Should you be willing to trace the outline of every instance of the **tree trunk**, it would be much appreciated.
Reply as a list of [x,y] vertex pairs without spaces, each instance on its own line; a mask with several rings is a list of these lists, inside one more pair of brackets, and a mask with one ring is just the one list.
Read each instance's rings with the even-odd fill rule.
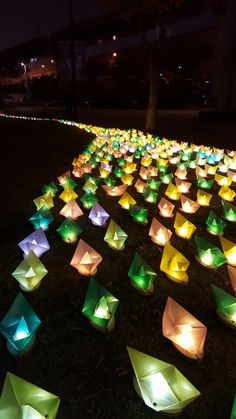
[[236,56],[235,52],[236,48],[236,0],[228,0],[225,6],[225,9],[219,17],[218,32],[216,43],[214,61],[214,72],[213,93],[216,103],[217,110],[221,112],[236,112]]
[[156,62],[155,57],[155,53],[152,49],[149,53],[149,62],[150,70],[149,78],[150,82],[149,95],[149,99],[147,111],[146,115],[146,119],[145,130],[148,132],[155,134],[157,133],[157,103],[158,81],[158,71]]

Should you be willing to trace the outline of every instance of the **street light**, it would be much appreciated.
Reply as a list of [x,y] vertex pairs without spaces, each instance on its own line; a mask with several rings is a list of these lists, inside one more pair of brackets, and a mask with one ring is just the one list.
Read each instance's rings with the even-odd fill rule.
[[26,92],[28,91],[28,87],[27,72],[27,65],[23,62],[20,63],[24,70],[24,83]]

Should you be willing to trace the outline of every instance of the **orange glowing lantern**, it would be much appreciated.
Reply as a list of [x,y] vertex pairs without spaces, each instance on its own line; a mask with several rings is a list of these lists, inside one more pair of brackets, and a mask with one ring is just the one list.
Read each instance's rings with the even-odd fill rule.
[[163,315],[162,324],[163,334],[166,338],[170,339],[176,348],[184,355],[192,359],[199,360],[203,358],[204,352],[204,345],[207,333],[207,328],[198,320],[180,305],[173,300],[172,298],[168,297],[165,309]]
[[91,247],[84,241],[80,239],[75,251],[75,252],[70,263],[70,265],[74,267],[81,275],[88,276],[92,276],[96,274],[97,272],[97,267],[100,263],[102,260],[102,256]]
[[74,219],[74,220],[83,215],[83,213],[80,207],[77,203],[75,199],[72,198],[62,209],[60,212],[60,215],[62,215],[66,218],[70,217],[70,218]]
[[134,186],[135,186],[136,191],[140,193],[143,193],[146,187],[147,187],[147,183],[144,182],[139,179],[137,179],[137,180]]
[[180,199],[182,207],[178,208],[182,211],[186,213],[196,213],[197,211],[200,207],[200,205],[196,202],[188,198],[181,194]]
[[150,236],[152,241],[157,244],[161,246],[165,246],[165,245],[170,239],[172,235],[172,232],[162,224],[155,218],[153,218],[151,226],[150,225],[149,236]]
[[178,189],[181,193],[188,193],[190,188],[191,188],[192,184],[192,183],[180,180],[181,179],[175,178],[175,183]]
[[175,207],[175,205],[166,199],[162,197],[158,205],[159,210],[159,214],[163,217],[168,218],[172,218],[174,216],[173,211]]
[[232,287],[235,294],[236,296],[236,268],[229,265],[227,265],[228,272],[229,274]]
[[107,195],[112,196],[122,196],[125,192],[127,188],[127,185],[123,185],[125,184],[117,186],[112,186],[102,185],[102,187],[106,193]]

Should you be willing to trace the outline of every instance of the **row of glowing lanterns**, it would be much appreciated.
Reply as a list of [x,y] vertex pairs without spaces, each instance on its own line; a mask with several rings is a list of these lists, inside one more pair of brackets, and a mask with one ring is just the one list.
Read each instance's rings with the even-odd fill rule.
[[[127,147],[132,133],[116,130],[103,130],[103,136],[97,138],[83,154],[73,161],[73,173],[75,177],[85,177],[86,181],[83,187],[85,194],[80,198],[84,208],[90,209],[89,218],[94,225],[104,227],[109,219],[109,215],[99,204],[95,195],[100,179],[88,175],[101,161],[100,176],[106,184],[101,186],[108,195],[120,196],[119,205],[128,210],[135,221],[142,224],[147,224],[147,209],[138,206],[136,202],[126,190],[135,178],[130,174],[136,171],[137,164],[133,162],[133,157],[138,148],[135,144]],[[155,410],[173,414],[180,413],[185,406],[201,394],[198,390],[172,365],[128,347],[129,356],[135,372],[134,387],[147,405]],[[43,194],[34,200],[38,211],[30,219],[36,230],[18,244],[24,254],[24,259],[13,274],[23,290],[28,292],[36,289],[47,272],[39,257],[50,248],[44,232],[53,219],[50,209],[54,206],[53,199],[58,190],[57,185],[53,182],[43,187]],[[163,173],[159,181],[153,178],[158,175],[158,170],[150,165],[154,156],[147,146],[148,155],[141,158],[140,177],[148,183],[138,179],[135,184],[136,191],[144,194],[146,202],[157,203],[157,191],[162,183],[168,184],[165,194],[170,200],[181,200],[181,212],[194,213],[202,206],[209,206],[212,196],[204,190],[198,189],[196,202],[182,194],[188,193],[192,184],[185,181],[187,174],[186,167],[178,167],[175,173],[175,186],[171,181],[173,177],[172,173],[166,173],[164,149],[168,149],[172,142],[158,140],[163,155],[159,159],[159,173]],[[0,414],[6,412],[13,417],[16,410],[21,412],[20,418],[56,418],[59,402],[59,398],[8,372],[5,382],[0,403]],[[203,357],[207,328],[169,296],[163,315],[163,335],[170,340],[177,349],[188,358],[199,360]],[[37,330],[41,322],[23,295],[20,293],[1,322],[0,330],[7,340],[7,347],[10,353],[17,356],[27,353],[34,343]],[[208,174],[214,174],[216,183],[221,186],[219,196],[223,199],[222,203],[225,220],[236,221],[236,207],[228,203],[234,199],[235,193],[229,187],[236,179],[236,175],[232,170],[236,170],[235,155],[229,150],[227,154],[228,178],[216,173],[218,166],[211,165],[223,159],[223,150],[215,150],[215,161],[208,147],[191,146],[193,150],[200,155],[196,168],[197,184],[203,189],[210,189],[214,181],[205,184]],[[199,236],[195,236],[197,251],[197,260],[206,267],[217,268],[225,262],[229,263],[228,269],[234,291],[236,291],[236,244],[220,236],[227,224],[211,210],[206,221],[207,231],[220,237],[223,253],[218,248]],[[91,325],[100,331],[111,331],[115,324],[115,314],[120,301],[91,277],[82,312],[88,318]],[[176,282],[184,283],[188,281],[187,269],[190,262],[176,249],[170,243],[172,232],[154,217],[149,232],[151,240],[159,246],[164,246],[160,268],[168,277]],[[65,242],[75,242],[82,230],[75,220],[84,214],[76,201],[78,196],[74,190],[77,185],[68,172],[57,178],[63,189],[60,197],[66,204],[59,213],[66,218],[57,231]],[[153,291],[153,284],[157,274],[153,270],[136,251],[128,273],[131,283],[139,292],[149,296]],[[70,264],[81,274],[87,276],[94,276],[103,257],[84,241],[80,239]],[[235,328],[236,322],[236,298],[212,284],[213,293],[217,306],[217,313],[223,321]],[[104,238],[110,247],[116,250],[124,249],[127,234],[111,219]],[[174,227],[176,235],[189,240],[197,228],[178,211],[175,216]],[[173,217],[174,204],[162,197],[158,205],[160,217],[168,218]],[[119,187],[111,176],[112,169],[108,158],[103,159],[106,144],[106,153],[112,155],[120,161],[113,173],[123,182]],[[22,389],[20,401],[16,399],[15,404],[10,402],[9,389],[15,393],[20,385]],[[134,130],[133,142],[149,143],[153,138],[140,133],[138,139]],[[76,124],[76,126],[101,135],[101,128]],[[187,148],[187,143],[181,143],[181,147],[173,141],[177,153]],[[173,156],[168,163],[177,164],[180,160],[180,156]],[[236,398],[231,415],[232,419],[236,417]],[[31,390],[26,394],[23,389],[30,386]],[[35,404],[31,405],[31,396],[35,398]],[[116,144],[112,154],[111,144]],[[93,157],[98,148],[98,158]],[[104,149],[99,157],[100,146]],[[205,171],[200,167],[205,164]],[[222,171],[227,166],[222,164]],[[117,140],[120,134],[122,141]],[[191,160],[189,167],[194,166]],[[130,151],[134,155],[126,155]]]

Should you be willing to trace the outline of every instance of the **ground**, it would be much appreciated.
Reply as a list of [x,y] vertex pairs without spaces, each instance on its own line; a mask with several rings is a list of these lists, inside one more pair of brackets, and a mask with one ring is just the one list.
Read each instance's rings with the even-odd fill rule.
[[[173,364],[195,385],[202,395],[185,409],[181,417],[185,419],[224,419],[229,417],[236,388],[235,365],[235,331],[227,327],[217,318],[210,288],[210,282],[232,293],[225,264],[220,270],[220,274],[203,268],[195,261],[192,239],[189,244],[175,237],[173,243],[191,262],[189,270],[189,285],[179,286],[167,279],[159,269],[161,255],[147,236],[152,216],[157,216],[157,208],[144,202],[132,187],[128,190],[134,198],[149,211],[149,226],[139,226],[132,221],[128,213],[117,205],[118,199],[106,197],[99,187],[97,194],[100,203],[129,236],[124,252],[114,252],[103,240],[106,231],[92,226],[87,217],[88,210],[79,222],[84,232],[80,236],[104,257],[96,278],[121,301],[116,316],[116,325],[112,334],[104,334],[94,330],[81,313],[89,279],[80,276],[69,264],[77,244],[68,245],[62,242],[56,231],[63,220],[59,213],[64,203],[57,198],[52,212],[55,220],[46,234],[52,249],[40,258],[49,271],[38,290],[26,296],[42,321],[33,350],[25,358],[15,359],[7,353],[5,340],[1,338],[2,371],[0,377],[1,387],[7,370],[61,397],[61,403],[57,419],[150,419],[165,417],[146,406],[133,390],[132,384],[133,372],[126,350],[127,345]],[[41,188],[71,167],[72,159],[82,151],[91,139],[91,135],[75,128],[61,125],[54,122],[40,122],[20,120],[9,120],[0,118],[0,126],[2,151],[0,157],[2,196],[0,203],[1,220],[0,269],[0,319],[4,315],[20,290],[18,284],[11,275],[23,258],[17,243],[33,231],[28,219],[35,211],[33,199],[40,195]],[[205,355],[201,363],[192,362],[180,355],[168,340],[162,336],[162,314],[169,295],[194,315],[209,328],[205,348]],[[157,273],[154,294],[149,298],[139,295],[131,286],[127,273],[134,254],[136,249]],[[206,236],[203,221],[208,213],[207,209],[202,208],[189,219],[197,224],[199,233]],[[236,227],[227,225],[224,236],[236,242]],[[76,191],[81,198],[83,181],[79,179]],[[220,201],[216,199],[214,203],[216,212],[220,213]],[[199,140],[209,140],[210,134],[206,131],[205,136],[201,134]],[[219,238],[209,238],[213,242],[219,245]],[[225,137],[221,143],[231,147]],[[166,137],[170,134],[167,128]]]

